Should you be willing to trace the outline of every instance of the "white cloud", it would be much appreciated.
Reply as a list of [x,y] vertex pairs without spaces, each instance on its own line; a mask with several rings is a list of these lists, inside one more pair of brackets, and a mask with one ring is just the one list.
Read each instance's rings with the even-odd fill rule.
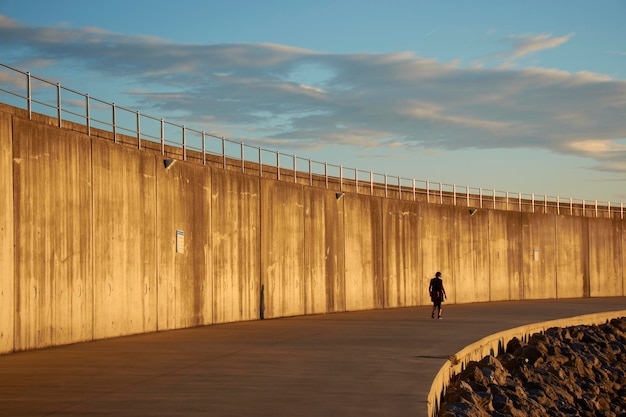
[[[626,124],[623,118],[626,101],[626,82],[590,72],[570,73],[561,70],[540,68],[463,68],[457,61],[441,62],[406,52],[387,54],[329,54],[277,44],[236,44],[202,45],[181,44],[150,37],[123,36],[97,29],[29,28],[0,15],[0,46],[5,57],[17,62],[41,62],[96,77],[111,85],[130,84],[127,99],[138,105],[142,113],[167,118],[173,114],[184,116],[187,124],[207,122],[200,129],[234,132],[255,141],[297,148],[321,147],[342,144],[364,149],[396,149],[401,146],[430,153],[454,149],[534,148],[596,159],[600,169],[626,170],[616,155],[623,159],[624,149],[613,141],[626,135]],[[488,58],[509,63],[533,53],[564,45],[573,35],[564,36],[528,35],[505,38],[511,48]]]

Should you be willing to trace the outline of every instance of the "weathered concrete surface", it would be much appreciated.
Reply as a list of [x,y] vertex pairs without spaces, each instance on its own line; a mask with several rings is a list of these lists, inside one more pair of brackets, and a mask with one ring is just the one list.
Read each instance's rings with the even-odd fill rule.
[[157,327],[157,296],[156,229],[156,185],[155,158],[136,150],[95,139],[92,141],[93,191],[93,243],[95,256],[93,260],[94,312],[94,338],[101,338],[156,331]]
[[156,158],[156,236],[158,268],[158,329],[162,330],[191,327],[213,323],[213,289],[210,233],[211,221],[211,171],[200,165],[184,163],[176,163],[166,170],[162,158]]
[[556,260],[556,267],[558,273],[556,295],[560,298],[569,298],[590,296],[588,269],[589,261],[587,241],[589,241],[589,225],[587,219],[582,217],[561,216],[557,216],[557,229],[559,232],[559,239],[557,247]]
[[335,191],[305,187],[304,191],[305,207],[304,222],[305,252],[304,256],[305,286],[305,314],[331,313],[345,311],[345,282],[344,278],[345,264],[345,247],[343,201],[337,198]]
[[622,246],[626,243],[622,238],[622,230],[624,222],[606,219],[596,219],[589,231],[590,287],[590,296],[608,296],[622,293],[624,278],[623,274],[624,268],[624,261],[621,256],[623,252]]
[[557,236],[555,216],[543,214],[522,213],[522,229],[521,234],[522,242],[521,255],[523,265],[522,274],[523,299],[543,299],[556,298],[557,277],[556,262],[556,254]]
[[14,329],[15,311],[14,296],[15,292],[14,283],[14,252],[13,173],[12,146],[12,118],[9,114],[0,112],[0,195],[4,196],[0,200],[0,272],[0,318],[0,354],[12,351],[14,347]]
[[456,238],[454,226],[455,210],[454,206],[442,206],[434,204],[425,204],[420,206],[419,234],[421,251],[418,259],[422,266],[420,279],[421,283],[421,305],[431,303],[428,292],[429,282],[437,271],[442,272],[442,276],[448,297],[448,302],[454,303],[458,294],[453,290],[456,286],[455,263],[455,253],[451,243]]
[[383,218],[384,224],[383,249],[384,291],[384,304],[385,308],[416,306],[420,304],[422,293],[428,290],[422,287],[421,273],[419,259],[420,248],[419,227],[419,206],[413,203],[396,200],[383,199]]
[[15,348],[19,350],[44,347],[88,340],[92,338],[92,265],[91,142],[74,133],[42,124],[31,123],[14,117],[13,128],[15,247]]
[[450,244],[453,248],[454,268],[455,273],[454,288],[449,285],[447,287],[447,293],[451,294],[448,300],[460,303],[490,301],[490,283],[492,279],[490,274],[495,273],[497,277],[501,271],[490,271],[491,258],[490,254],[492,242],[490,238],[490,218],[489,211],[481,210],[470,216],[469,209],[460,207],[453,211],[454,228],[455,236],[450,240]]
[[278,181],[262,179],[261,184],[261,282],[263,286],[264,306],[264,317],[269,318],[291,316],[304,314],[304,210],[304,200],[302,186],[280,183]]
[[234,174],[219,170],[211,170],[211,240],[214,289],[213,294],[215,323],[252,320],[260,318],[260,270],[261,266],[260,239],[261,226],[260,215],[260,190],[259,179],[241,174]]
[[65,417],[114,416],[212,416],[267,417],[285,416],[318,417],[426,416],[426,399],[434,377],[449,356],[471,343],[493,333],[531,323],[604,311],[624,310],[626,299],[622,297],[448,305],[444,320],[431,320],[429,306],[320,315],[218,325],[126,337],[0,356],[0,416],[54,416]]
[[[489,301],[502,301],[523,299],[522,276],[522,242],[519,235],[522,225],[522,214],[517,212],[495,211],[488,211],[489,221],[488,227],[489,231],[488,239],[490,246],[489,261],[490,265],[489,274]],[[484,211],[480,210],[474,216],[483,216]]]
[[383,308],[383,263],[382,259],[383,251],[383,225],[382,200],[377,197],[346,195],[340,200],[344,203],[345,227],[345,263],[346,311]]

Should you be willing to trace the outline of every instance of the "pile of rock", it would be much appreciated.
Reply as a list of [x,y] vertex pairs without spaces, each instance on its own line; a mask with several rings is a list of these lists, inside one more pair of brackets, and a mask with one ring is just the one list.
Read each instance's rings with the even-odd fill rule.
[[626,417],[626,318],[619,318],[599,326],[577,326],[565,328],[551,328],[542,334],[538,333],[529,338],[526,344],[515,338],[508,343],[505,352],[497,357],[488,356],[477,362],[470,362],[464,371],[451,381],[440,409],[439,417],[526,416],[607,416]]

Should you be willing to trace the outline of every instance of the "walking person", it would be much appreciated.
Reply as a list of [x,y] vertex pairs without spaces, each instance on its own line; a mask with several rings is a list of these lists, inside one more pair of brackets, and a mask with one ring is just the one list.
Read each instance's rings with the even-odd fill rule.
[[433,308],[431,318],[435,319],[435,311],[437,310],[438,319],[442,319],[442,301],[447,298],[444,287],[443,282],[441,278],[441,272],[436,272],[435,277],[430,280],[429,291],[430,296],[433,303]]

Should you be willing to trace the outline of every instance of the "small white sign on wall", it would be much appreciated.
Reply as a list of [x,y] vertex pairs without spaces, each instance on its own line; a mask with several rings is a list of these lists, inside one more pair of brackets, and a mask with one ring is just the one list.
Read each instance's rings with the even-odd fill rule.
[[180,230],[176,230],[176,252],[182,254],[184,253],[184,243],[185,245],[184,238],[184,231]]

